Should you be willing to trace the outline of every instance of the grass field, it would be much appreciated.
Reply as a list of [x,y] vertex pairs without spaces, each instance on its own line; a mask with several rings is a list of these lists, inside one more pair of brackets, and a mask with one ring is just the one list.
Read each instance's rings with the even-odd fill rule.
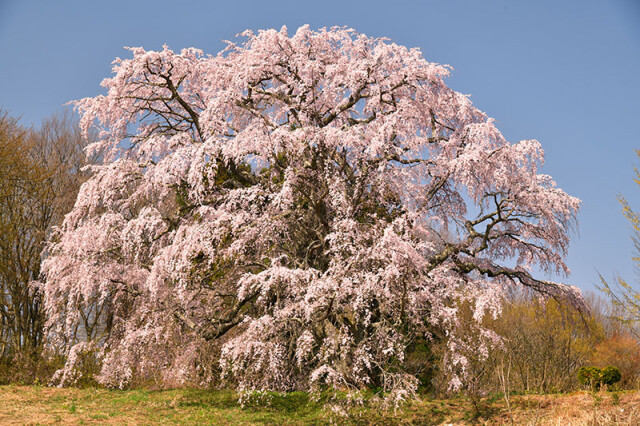
[[138,390],[118,391],[99,389],[62,389],[37,386],[0,386],[0,424],[263,424],[426,424],[543,424],[572,425],[595,424],[640,424],[640,392],[598,393],[581,392],[571,394],[510,396],[509,406],[503,398],[495,397],[482,400],[479,405],[480,415],[471,402],[465,399],[427,400],[413,402],[397,412],[368,408],[353,409],[345,418],[323,408],[321,403],[311,401],[305,393],[296,393],[272,397],[269,405],[255,405],[242,408],[237,402],[237,396],[230,391],[179,390],[159,391]]

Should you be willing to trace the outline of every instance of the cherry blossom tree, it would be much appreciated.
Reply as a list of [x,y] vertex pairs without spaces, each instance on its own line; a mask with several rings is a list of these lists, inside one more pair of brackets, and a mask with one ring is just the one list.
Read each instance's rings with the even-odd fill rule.
[[[415,391],[418,381],[404,362],[415,342],[429,341],[435,328],[454,330],[460,301],[473,301],[475,319],[500,312],[499,295],[507,285],[524,285],[546,295],[582,303],[577,288],[533,278],[532,270],[568,274],[564,259],[580,201],[557,188],[551,177],[538,173],[544,159],[540,144],[533,139],[510,144],[487,116],[472,105],[468,97],[444,85],[451,68],[424,60],[422,52],[343,28],[311,30],[305,25],[290,37],[286,29],[244,33],[214,57],[195,49],[151,51],[130,47],[132,58],[114,61],[113,76],[102,82],[108,93],[76,102],[85,132],[97,127],[101,138],[87,149],[102,160],[80,191],[76,204],[52,239],[43,265],[50,345],[67,354],[68,363],[55,378],[64,384],[77,380],[80,354],[93,353],[101,363],[99,382],[111,386],[126,386],[138,377],[159,377],[163,383],[212,382],[218,375],[241,390],[309,390],[329,386],[342,389],[382,388],[399,400]],[[449,363],[463,379],[465,360],[451,331]],[[488,343],[478,349],[486,354],[495,336],[480,328]]]

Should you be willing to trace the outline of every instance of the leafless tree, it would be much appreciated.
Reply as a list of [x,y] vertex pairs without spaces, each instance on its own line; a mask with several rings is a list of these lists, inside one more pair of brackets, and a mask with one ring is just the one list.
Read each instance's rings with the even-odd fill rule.
[[60,223],[65,215],[72,207],[78,190],[84,178],[83,167],[85,163],[83,148],[86,142],[79,130],[76,118],[71,111],[66,110],[44,120],[39,129],[27,129],[6,112],[0,112],[0,370],[3,364],[6,375],[8,365],[15,362],[16,358],[37,358],[41,350],[44,319],[37,281],[40,273],[40,264],[47,236],[53,226]]

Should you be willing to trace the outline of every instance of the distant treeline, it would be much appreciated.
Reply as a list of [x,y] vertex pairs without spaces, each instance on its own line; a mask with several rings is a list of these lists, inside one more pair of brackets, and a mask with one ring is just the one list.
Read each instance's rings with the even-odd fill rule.
[[46,253],[46,241],[53,227],[60,224],[65,214],[72,208],[79,188],[85,177],[83,170],[86,160],[83,149],[87,142],[81,134],[76,117],[69,109],[45,119],[38,128],[26,128],[6,111],[0,110],[0,382],[16,381],[28,383],[37,380],[45,381],[55,366],[43,360],[45,316],[43,310],[39,285],[41,259]]

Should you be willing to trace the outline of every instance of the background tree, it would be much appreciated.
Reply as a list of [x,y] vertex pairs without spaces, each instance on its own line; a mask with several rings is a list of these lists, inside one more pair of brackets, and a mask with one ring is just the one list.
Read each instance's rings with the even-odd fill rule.
[[[0,121],[0,202],[2,206],[0,220],[0,258],[0,284],[2,291],[0,295],[0,358],[5,361],[14,349],[20,350],[24,346],[38,346],[41,335],[34,333],[31,324],[40,322],[39,315],[33,312],[35,307],[29,302],[27,283],[34,279],[29,266],[22,263],[22,259],[15,257],[22,248],[17,239],[23,216],[23,203],[33,188],[29,176],[32,166],[28,162],[27,130],[18,125],[18,121],[3,111]],[[27,293],[27,303],[25,304],[25,293]],[[24,209],[28,209],[28,205],[24,203]]]
[[[551,177],[537,173],[544,156],[538,141],[508,142],[485,114],[473,107],[468,98],[444,85],[449,68],[426,61],[419,51],[338,28],[313,31],[303,26],[291,37],[286,29],[244,33],[245,42],[231,43],[217,56],[206,56],[197,49],[149,51],[133,47],[131,59],[115,61],[114,76],[103,82],[108,94],[76,102],[85,131],[96,124],[102,137],[88,148],[105,160],[81,189],[74,207],[52,240],[50,255],[43,264],[50,343],[67,352],[69,362],[57,377],[63,384],[78,379],[75,361],[93,350],[102,360],[101,383],[123,387],[136,380],[155,377],[164,383],[189,380],[208,383],[215,379],[218,364],[224,378],[242,390],[273,390],[380,387],[399,400],[415,391],[418,380],[406,364],[407,351],[432,338],[434,329],[453,330],[458,322],[457,303],[473,299],[473,320],[499,311],[499,295],[505,285],[521,284],[546,295],[581,303],[578,289],[534,278],[529,271],[534,264],[547,271],[567,272],[563,259],[580,201],[557,188]],[[465,375],[465,357],[450,338],[450,365],[458,370],[454,385]],[[505,266],[504,259],[514,260],[516,267]]]
[[3,112],[0,117],[0,363],[3,373],[0,381],[10,375],[13,380],[23,377],[27,380],[37,373],[36,362],[42,349],[45,319],[40,290],[34,283],[39,279],[42,252],[51,226],[62,222],[63,217],[72,207],[83,176],[84,155],[82,151],[84,140],[79,130],[77,121],[69,110],[46,119],[39,130],[26,129],[19,125],[18,120]]
[[511,365],[510,385],[513,390],[542,393],[568,391],[576,387],[576,370],[589,361],[596,344],[604,338],[602,326],[593,316],[578,311],[571,306],[566,306],[554,300],[541,300],[530,293],[508,299],[502,316],[496,324],[495,331],[504,338],[502,350],[498,351],[497,365]]
[[[627,321],[636,322],[640,322],[640,293],[622,277],[617,277],[614,286],[610,286],[604,277],[600,276],[602,285],[601,289],[611,298],[614,303],[623,309],[623,313],[618,319],[624,322]],[[640,218],[622,195],[618,195],[618,200],[622,206],[622,210],[624,215],[632,226],[633,230],[632,236],[635,248],[638,255],[632,258],[636,265],[640,265]],[[640,171],[635,167],[636,178],[635,182],[640,184]],[[636,154],[640,157],[640,150],[636,150]]]
[[[455,332],[457,341],[464,342],[463,349],[467,360],[466,367],[473,379],[465,381],[461,390],[476,401],[481,397],[496,393],[523,392],[545,393],[570,391],[578,387],[576,371],[594,360],[596,346],[607,338],[603,321],[591,297],[587,298],[588,312],[582,312],[570,305],[565,305],[553,299],[542,299],[532,292],[519,290],[504,295],[502,312],[496,317],[486,316],[483,320],[483,326],[488,331],[480,335],[475,328],[471,310],[468,305],[460,311],[460,322]],[[445,385],[451,380],[451,374],[446,367],[448,356],[446,344],[441,344],[439,360],[441,364],[435,375],[437,395],[442,396],[449,394]],[[482,340],[493,342],[493,350],[486,354],[479,353],[477,348],[487,345]],[[611,358],[596,363],[610,362]]]
[[614,366],[618,368],[622,376],[620,386],[627,389],[637,389],[640,384],[640,344],[636,338],[627,332],[614,335],[603,340],[595,346],[595,350],[591,357],[592,361],[597,367],[604,368],[608,366]]

